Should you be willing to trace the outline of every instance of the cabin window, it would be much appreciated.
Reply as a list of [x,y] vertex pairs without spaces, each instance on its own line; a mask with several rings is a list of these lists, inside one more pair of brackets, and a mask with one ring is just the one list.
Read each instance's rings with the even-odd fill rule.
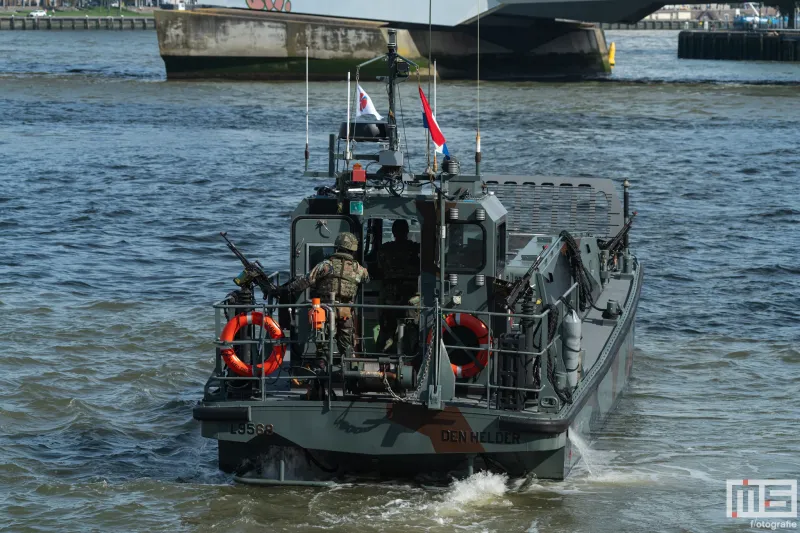
[[[405,219],[409,226],[409,231],[408,240],[419,243],[421,239],[421,226],[418,221],[414,220]],[[392,231],[392,226],[396,219],[383,219],[382,243],[393,241],[394,237]]]
[[455,273],[470,273],[480,271],[485,265],[485,229],[477,223],[450,223],[448,227],[446,246],[446,270]]
[[323,245],[309,244],[307,258],[306,272],[310,272],[318,263],[331,256],[335,253],[335,247],[329,244]]

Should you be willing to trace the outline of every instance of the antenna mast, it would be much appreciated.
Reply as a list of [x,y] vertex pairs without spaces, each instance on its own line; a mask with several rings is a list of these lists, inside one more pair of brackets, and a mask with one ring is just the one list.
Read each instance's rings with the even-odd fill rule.
[[309,165],[309,158],[310,154],[309,149],[309,48],[310,47],[306,46],[306,140],[304,158],[305,156],[305,169],[307,172]]
[[347,131],[346,136],[345,159],[345,168],[349,168],[349,162],[351,158],[350,149],[350,131],[351,127],[350,123],[351,111],[351,90],[351,76],[348,70],[347,79],[347,124],[346,129]]
[[388,127],[390,150],[395,151],[399,151],[399,139],[397,132],[395,109],[395,95],[396,85],[395,80],[397,76],[397,61],[398,57],[397,50],[397,35],[396,30],[391,29],[388,33],[389,36],[387,57],[390,71],[388,82],[389,110],[388,117]]
[[[432,48],[432,0],[429,0],[429,32],[428,55],[428,95],[431,95],[431,70]],[[426,161],[427,171],[430,172],[431,168],[431,160],[430,156],[431,152],[430,148],[431,146],[431,135],[429,127],[426,136]],[[434,168],[436,156],[434,152]]]
[[480,138],[480,19],[481,15],[480,6],[480,0],[476,0],[477,10],[478,8],[477,19],[477,78],[476,82],[477,92],[477,104],[476,127],[476,150],[475,155],[476,175],[480,176],[481,151]]

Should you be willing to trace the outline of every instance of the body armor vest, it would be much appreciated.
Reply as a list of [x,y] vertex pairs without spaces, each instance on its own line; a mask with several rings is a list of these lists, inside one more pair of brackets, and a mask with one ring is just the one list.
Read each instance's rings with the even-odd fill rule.
[[318,290],[323,298],[327,298],[331,292],[335,293],[338,300],[342,302],[351,302],[356,295],[360,279],[357,272],[360,266],[350,255],[342,253],[336,253],[329,259],[333,267],[333,273],[322,279],[318,285]]

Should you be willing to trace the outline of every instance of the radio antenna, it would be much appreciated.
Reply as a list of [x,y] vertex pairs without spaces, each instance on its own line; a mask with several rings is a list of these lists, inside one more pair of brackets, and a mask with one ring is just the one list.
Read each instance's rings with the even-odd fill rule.
[[306,140],[304,156],[305,158],[305,169],[307,172],[309,165],[309,159],[310,155],[309,148],[309,48],[310,47],[306,46]]
[[351,74],[348,70],[347,77],[347,126],[345,154],[345,168],[349,168],[349,162],[351,158],[350,149],[350,130],[351,126],[350,122],[351,114]]
[[477,95],[476,135],[476,142],[475,161],[476,175],[480,176],[481,151],[480,138],[480,20],[481,16],[480,7],[480,0],[476,0],[476,4],[478,9],[477,20],[477,77],[476,81]]
[[[428,95],[431,95],[431,68],[432,50],[431,52],[432,44],[432,0],[429,0],[429,32],[428,55],[428,70],[429,74],[428,79]],[[427,172],[431,172],[431,160],[430,153],[431,155],[430,147],[431,141],[430,124],[428,127],[426,138],[427,139],[426,146],[426,158]]]

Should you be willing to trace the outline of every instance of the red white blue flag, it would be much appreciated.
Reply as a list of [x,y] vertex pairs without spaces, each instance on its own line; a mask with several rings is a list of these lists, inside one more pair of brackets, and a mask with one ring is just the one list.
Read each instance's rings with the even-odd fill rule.
[[377,111],[369,95],[362,89],[360,85],[357,85],[358,99],[358,105],[356,109],[356,116],[369,115],[375,116],[379,121],[383,118]]
[[449,152],[446,145],[446,140],[432,112],[427,99],[421,87],[419,87],[419,92],[423,107],[423,123],[425,128],[429,129],[431,136],[431,138],[435,146],[435,151],[449,157]]

